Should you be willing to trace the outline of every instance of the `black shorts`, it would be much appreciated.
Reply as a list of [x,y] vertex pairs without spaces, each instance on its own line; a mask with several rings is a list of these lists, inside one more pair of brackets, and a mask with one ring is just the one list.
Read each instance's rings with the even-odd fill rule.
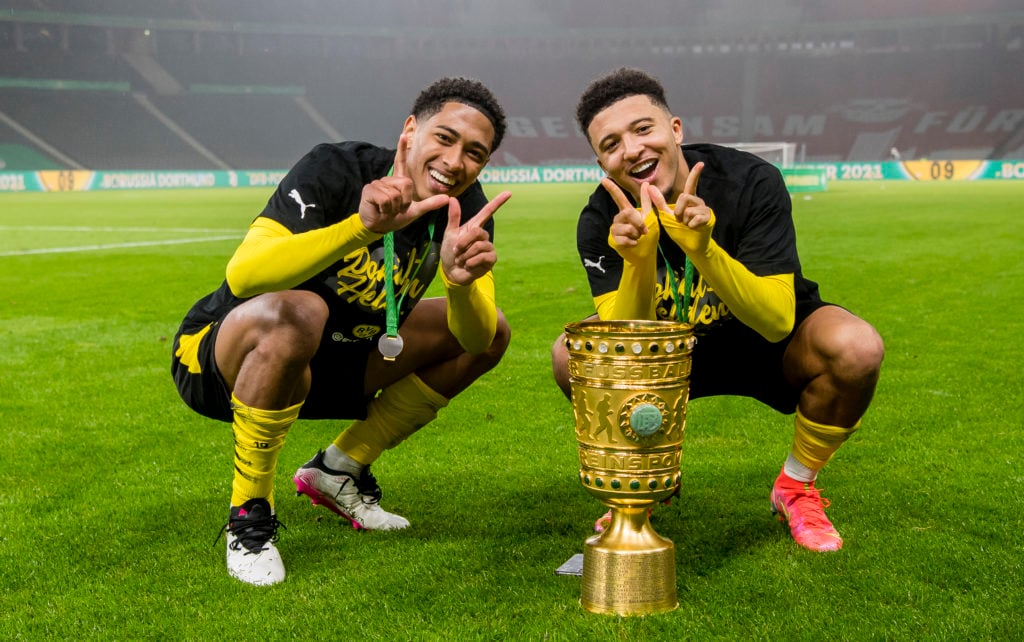
[[[366,366],[369,354],[376,346],[370,341],[355,343],[334,341],[330,331],[325,331],[318,350],[311,363],[311,388],[298,417],[305,419],[366,419],[367,405],[372,398],[363,393]],[[173,342],[171,371],[180,396],[188,406],[198,413],[213,419],[230,422],[234,419],[230,401],[232,395],[215,363],[214,347],[220,326],[219,322],[213,322],[199,341],[194,358],[191,354],[179,355],[182,340],[196,336],[206,328],[192,334],[186,334],[179,330]]]
[[690,383],[690,399],[723,395],[751,397],[784,414],[792,414],[796,410],[800,391],[787,384],[783,371],[783,356],[797,328],[812,312],[830,303],[819,301],[798,302],[793,332],[780,342],[771,343],[749,327],[737,322],[716,329],[713,337],[698,337],[693,353]]

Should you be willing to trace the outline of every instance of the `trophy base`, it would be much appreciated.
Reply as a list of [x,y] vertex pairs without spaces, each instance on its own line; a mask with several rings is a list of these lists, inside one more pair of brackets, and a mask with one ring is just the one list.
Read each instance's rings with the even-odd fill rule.
[[676,584],[674,543],[654,532],[648,519],[646,506],[613,508],[611,524],[606,531],[587,540],[584,547],[581,605],[585,610],[595,613],[625,616],[654,614],[673,610],[678,607]]

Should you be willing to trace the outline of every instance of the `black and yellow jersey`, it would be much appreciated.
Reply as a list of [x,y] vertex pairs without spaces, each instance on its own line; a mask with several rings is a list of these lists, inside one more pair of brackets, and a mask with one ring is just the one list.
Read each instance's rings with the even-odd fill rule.
[[[820,300],[817,284],[803,277],[797,249],[789,195],[779,170],[757,156],[730,148],[711,144],[682,145],[685,161],[691,168],[700,161],[705,164],[697,188],[697,195],[714,211],[715,221],[711,240],[755,276],[792,275],[796,304]],[[618,208],[607,191],[599,185],[580,214],[577,227],[577,247],[595,301],[617,291],[623,272],[623,259],[609,244],[609,230]],[[676,318],[676,298],[672,294],[673,281],[678,289],[678,300],[683,300],[685,253],[663,230],[659,237],[655,294],[655,317],[667,320]],[[695,325],[696,334],[709,335],[720,324],[740,322],[698,271],[694,270],[690,293],[692,302],[686,318]]]
[[[298,282],[284,284],[272,289],[298,289],[316,292],[327,304],[331,313],[326,330],[335,342],[373,342],[385,329],[385,266],[383,237],[368,231],[350,218],[358,211],[362,190],[365,185],[388,174],[396,151],[361,142],[317,145],[297,163],[282,180],[252,227],[296,236],[287,256],[274,258],[276,262],[284,261],[288,271],[303,274],[303,267],[310,264],[312,252],[303,251],[302,239],[317,237],[317,232],[326,228],[341,229],[345,226],[361,229],[362,237],[346,255]],[[396,298],[401,298],[400,323],[420,299],[438,272],[440,245],[447,223],[447,207],[424,215],[403,229],[394,232],[394,278]],[[234,280],[226,279],[218,289],[196,303],[188,313],[182,325],[182,332],[191,333],[224,317],[229,311],[252,296],[245,291],[232,291],[232,284],[246,280],[235,272]],[[458,197],[464,223],[476,215],[488,202],[478,181]],[[484,227],[493,239],[493,221],[488,220]]]

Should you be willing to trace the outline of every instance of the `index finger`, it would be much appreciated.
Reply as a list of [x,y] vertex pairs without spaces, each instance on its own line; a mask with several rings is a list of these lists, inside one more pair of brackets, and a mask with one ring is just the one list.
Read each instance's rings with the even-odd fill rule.
[[656,210],[670,212],[671,210],[668,206],[664,196],[655,186],[648,186],[646,193],[649,200]]
[[704,162],[699,162],[691,168],[686,181],[683,193],[689,195],[696,195],[697,185],[702,171],[704,167]]
[[504,203],[508,201],[512,194],[510,191],[503,191],[483,207],[467,224],[482,227]]
[[633,207],[628,200],[621,188],[610,178],[606,177],[601,179],[601,184],[606,190],[612,198],[615,203],[619,208],[620,211],[633,209]]
[[641,184],[640,197],[641,195],[640,213],[642,217],[646,217],[651,210],[651,206],[652,200],[649,191],[649,184],[645,182]]
[[403,131],[399,138],[394,160],[392,175],[396,177],[406,177],[407,173],[406,160],[406,152],[408,143],[406,133]]

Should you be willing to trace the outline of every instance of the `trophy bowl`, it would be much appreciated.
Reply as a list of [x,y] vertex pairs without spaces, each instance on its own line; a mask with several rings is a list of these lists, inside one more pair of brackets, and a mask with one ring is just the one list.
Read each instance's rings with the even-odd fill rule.
[[677,608],[674,543],[654,532],[649,520],[649,507],[674,495],[680,486],[681,446],[684,434],[692,350],[695,340],[690,324],[665,321],[585,321],[566,325],[566,344],[582,486],[612,511],[611,525],[585,542],[581,605],[590,612],[623,615],[644,615]]

